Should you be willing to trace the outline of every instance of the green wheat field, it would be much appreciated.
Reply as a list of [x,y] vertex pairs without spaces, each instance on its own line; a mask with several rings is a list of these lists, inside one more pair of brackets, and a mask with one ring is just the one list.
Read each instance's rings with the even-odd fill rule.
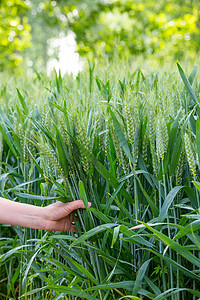
[[[134,70],[125,65],[89,66],[76,77],[55,75],[49,79],[43,74],[35,73],[16,82],[14,77],[1,84],[0,93],[0,196],[15,201],[44,206],[58,200],[64,202],[82,199],[87,209],[77,211],[77,232],[51,232],[4,225],[0,225],[0,299],[40,300],[45,299],[98,299],[102,300],[121,299],[162,299],[183,300],[200,299],[200,107],[200,84],[197,67],[193,67],[186,73],[178,63],[175,71],[144,74],[141,67]],[[92,203],[91,209],[87,206],[88,201]]]

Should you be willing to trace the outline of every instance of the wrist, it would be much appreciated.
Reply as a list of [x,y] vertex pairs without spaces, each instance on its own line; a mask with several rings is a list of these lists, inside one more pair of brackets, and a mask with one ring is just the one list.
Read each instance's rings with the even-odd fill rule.
[[[45,207],[35,207],[34,205],[34,209],[33,212],[29,215],[28,213],[27,217],[29,220],[30,228],[37,229],[46,230],[47,225],[46,227],[47,220],[46,218]],[[27,225],[26,227],[28,227]]]
[[47,230],[49,221],[48,220],[48,213],[46,209],[46,207],[40,207],[33,205],[22,203],[20,203],[2,198],[0,196],[0,223],[30,228],[34,229],[38,229]]
[[50,218],[49,217],[50,212],[49,211],[49,206],[45,206],[47,207],[39,207],[40,209],[39,216],[38,214],[37,224],[39,224],[39,228],[37,229],[48,230],[54,230],[52,229],[51,228],[52,222]]
[[17,203],[18,204],[17,209],[18,207],[18,210],[16,214],[15,220],[13,220],[13,224],[11,225],[15,225],[30,228],[34,229],[38,229],[45,230],[45,214],[44,209],[43,207],[39,207],[34,205]]

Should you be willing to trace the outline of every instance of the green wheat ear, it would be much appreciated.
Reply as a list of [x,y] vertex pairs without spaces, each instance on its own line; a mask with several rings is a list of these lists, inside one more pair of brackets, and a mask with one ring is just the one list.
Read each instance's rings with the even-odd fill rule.
[[124,151],[122,147],[120,145],[120,165],[121,165],[125,175],[126,174],[127,174],[129,170],[129,162],[127,157],[126,156]]
[[46,124],[47,116],[47,103],[44,103],[43,108],[42,114],[41,119],[42,117],[41,123],[44,125],[48,125]]
[[148,141],[147,132],[145,132],[142,144],[142,156],[145,163],[147,162],[148,158]]
[[109,128],[107,124],[106,123],[106,127],[105,140],[105,155],[108,156],[109,152]]
[[152,159],[153,170],[155,175],[157,176],[158,174],[158,167],[156,151],[155,144],[155,137],[154,120],[154,115],[152,110],[151,108],[148,122],[148,134],[150,146],[150,148]]
[[183,148],[180,155],[177,167],[175,174],[176,181],[176,185],[178,185],[178,186],[182,184],[182,179],[183,171],[185,163],[185,149]]
[[[86,149],[90,150],[89,143],[87,136],[87,135],[84,125],[79,125],[77,130],[78,136],[78,140]],[[82,163],[83,169],[85,172],[87,174],[90,168],[90,164],[86,156],[82,155]]]
[[125,107],[125,114],[127,126],[127,131],[128,139],[130,143],[133,147],[134,144],[134,141],[135,131],[133,119],[131,113],[130,107],[126,102]]
[[193,176],[194,179],[196,176],[196,163],[193,151],[191,144],[191,141],[188,134],[186,132],[184,135],[184,139],[186,155],[189,166],[190,171]]
[[163,160],[164,160],[164,154],[167,150],[168,138],[168,134],[165,120],[159,116],[157,121],[156,132],[156,148],[158,160],[159,162]]
[[66,127],[62,118],[60,116],[59,120],[61,127],[61,133],[64,141],[66,145],[69,145],[69,137],[68,133],[66,129]]
[[61,167],[59,162],[55,155],[49,150],[48,146],[42,145],[43,144],[38,144],[39,148],[41,148],[41,149],[46,156],[50,161],[52,164],[56,169],[56,170],[60,172],[63,177],[64,179],[65,177],[65,175],[63,170],[62,167]]

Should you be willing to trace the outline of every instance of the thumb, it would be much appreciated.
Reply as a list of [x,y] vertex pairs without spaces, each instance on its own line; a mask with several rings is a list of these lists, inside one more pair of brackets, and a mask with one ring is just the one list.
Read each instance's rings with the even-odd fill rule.
[[[75,210],[80,208],[85,209],[85,206],[82,200],[75,200],[77,201],[70,202],[66,204],[66,207],[69,213],[73,212]],[[88,204],[89,208],[91,205],[91,204],[89,201]]]

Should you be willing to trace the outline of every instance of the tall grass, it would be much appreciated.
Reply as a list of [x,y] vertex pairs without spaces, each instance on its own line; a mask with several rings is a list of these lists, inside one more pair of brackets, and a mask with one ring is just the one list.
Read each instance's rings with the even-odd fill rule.
[[179,64],[177,73],[151,74],[145,75],[140,68],[133,72],[124,65],[117,73],[118,66],[108,65],[105,69],[90,67],[75,79],[68,77],[62,78],[60,74],[50,81],[39,73],[22,88],[19,83],[16,90],[12,81],[1,87],[0,139],[1,161],[1,173],[0,178],[1,196],[16,201],[45,206],[57,200],[66,202],[82,199],[87,207],[87,201],[92,202],[92,207],[82,211],[77,211],[77,233],[67,232],[47,232],[4,225],[0,226],[0,298],[5,299],[171,299],[196,299],[200,297],[199,255],[200,241],[199,197],[200,185],[199,181],[200,135],[199,83],[196,78],[197,68],[187,77]]

